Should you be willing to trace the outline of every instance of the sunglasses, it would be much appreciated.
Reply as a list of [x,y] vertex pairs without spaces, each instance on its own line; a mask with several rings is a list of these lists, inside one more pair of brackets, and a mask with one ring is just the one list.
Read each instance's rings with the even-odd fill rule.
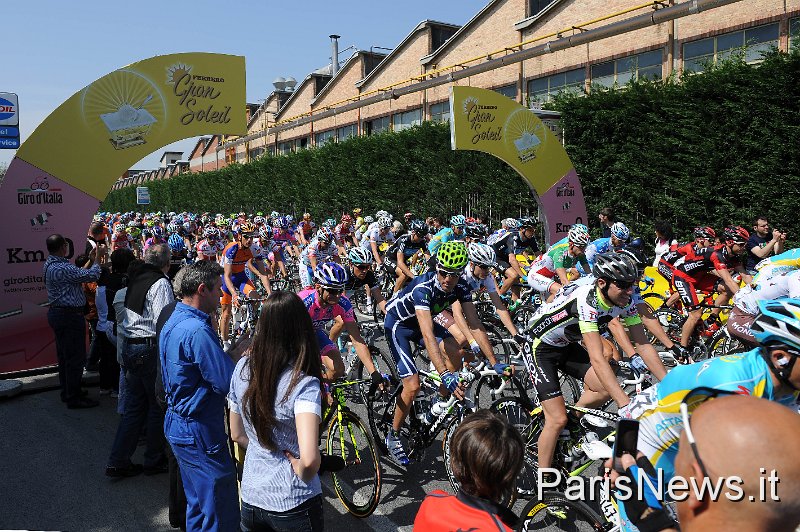
[[344,289],[336,289],[325,287],[323,287],[328,293],[332,295],[336,295],[340,294],[344,292]]
[[623,290],[627,290],[631,288],[634,284],[634,282],[613,281],[611,282],[616,285],[619,289]]
[[355,268],[359,270],[367,270],[371,268],[371,265],[367,264],[357,264],[359,265],[355,265]]
[[680,406],[680,410],[686,435],[694,456],[705,478],[710,477],[704,464],[699,455],[696,440],[690,426],[690,408],[694,411],[699,405],[706,401],[720,396],[733,395],[734,392],[707,387],[699,387],[690,391],[683,399]]
[[437,269],[437,273],[443,277],[448,278],[457,278],[461,276],[462,272],[458,271],[454,272],[441,269]]

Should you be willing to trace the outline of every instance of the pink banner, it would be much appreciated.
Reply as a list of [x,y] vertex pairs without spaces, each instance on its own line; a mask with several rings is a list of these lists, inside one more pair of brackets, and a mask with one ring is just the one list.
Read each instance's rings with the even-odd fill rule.
[[544,194],[539,198],[545,218],[546,233],[551,244],[567,236],[570,226],[576,223],[587,224],[587,213],[583,193],[577,173],[573,168]]
[[10,372],[47,366],[56,363],[53,334],[46,321],[46,309],[37,306],[48,301],[43,276],[43,264],[47,257],[46,238],[53,233],[60,233],[71,242],[69,259],[83,252],[91,214],[97,211],[99,200],[16,157],[8,169],[0,190],[0,249],[2,255],[2,297],[0,301],[0,313],[7,314],[0,322],[0,373]]

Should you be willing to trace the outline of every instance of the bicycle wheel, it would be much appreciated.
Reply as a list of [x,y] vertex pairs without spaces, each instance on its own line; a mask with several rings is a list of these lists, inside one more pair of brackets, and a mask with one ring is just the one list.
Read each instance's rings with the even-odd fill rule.
[[352,412],[346,410],[341,413],[341,423],[338,416],[334,417],[328,430],[327,445],[327,453],[332,456],[339,456],[344,459],[346,465],[344,469],[331,475],[337,495],[349,513],[362,518],[371,515],[379,503],[381,488],[381,470],[375,444],[362,420]]
[[666,303],[666,299],[663,295],[651,292],[647,293],[641,294],[643,300],[650,308],[653,313],[660,308]]
[[473,402],[476,409],[487,408],[499,399],[510,397],[518,397],[524,394],[527,398],[527,392],[520,378],[516,374],[506,377],[495,375],[483,375],[476,380],[474,389]]
[[[681,312],[675,309],[665,307],[661,307],[652,314],[658,321],[661,326],[672,342],[676,343],[680,343],[682,330],[685,318]],[[649,341],[655,347],[657,351],[667,350],[648,330],[646,334]]]
[[[367,397],[367,410],[369,426],[375,442],[383,454],[388,455],[388,450],[385,444],[385,439],[388,432],[392,425],[398,395],[402,392],[403,386],[399,384],[391,390],[379,390]],[[401,433],[405,430],[409,420],[406,421],[401,429]]]
[[504,417],[513,426],[518,430],[525,444],[525,451],[523,467],[517,479],[516,491],[519,497],[528,498],[536,494],[536,483],[538,468],[537,456],[539,435],[544,424],[544,418],[541,410],[533,415],[523,400],[517,397],[511,397],[497,400],[489,409]]
[[566,498],[562,493],[554,491],[543,491],[540,498],[534,498],[526,505],[521,514],[521,518],[516,530],[520,532],[535,531],[592,531],[605,530],[605,519],[601,517],[590,507],[581,501],[573,501]]

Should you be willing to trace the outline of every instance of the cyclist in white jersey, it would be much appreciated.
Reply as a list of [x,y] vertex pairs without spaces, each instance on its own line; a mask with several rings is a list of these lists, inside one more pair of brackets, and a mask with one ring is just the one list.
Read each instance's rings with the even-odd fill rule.
[[751,347],[756,345],[756,341],[750,329],[759,311],[758,302],[763,301],[774,300],[784,298],[800,298],[800,270],[772,269],[773,275],[765,276],[761,274],[766,272],[760,271],[752,283],[742,288],[733,296],[733,308],[726,324],[727,329],[729,333],[743,341],[746,346]]
[[301,284],[304,289],[311,288],[314,283],[314,272],[319,264],[326,262],[339,262],[338,249],[334,243],[335,238],[330,229],[323,227],[317,233],[305,249],[301,253],[298,266]]
[[374,259],[377,264],[381,264],[383,259],[379,249],[382,244],[387,242],[392,243],[396,239],[391,231],[392,222],[390,218],[386,217],[381,217],[374,225],[370,227],[364,235],[360,243],[362,248],[372,252]]

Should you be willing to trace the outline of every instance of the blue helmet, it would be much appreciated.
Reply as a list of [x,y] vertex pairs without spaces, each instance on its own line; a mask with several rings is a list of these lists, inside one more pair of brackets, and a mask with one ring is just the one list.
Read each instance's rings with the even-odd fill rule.
[[348,258],[352,264],[371,264],[373,259],[371,252],[368,251],[360,247],[352,247],[348,253]]
[[173,251],[180,251],[185,249],[185,242],[182,236],[176,233],[174,233],[169,236],[168,240],[168,244],[169,248]]
[[164,229],[160,225],[156,225],[152,227],[152,232],[153,236],[159,238],[163,238],[164,234]]
[[315,282],[324,288],[328,288],[336,290],[343,290],[348,279],[348,275],[345,269],[337,263],[331,262],[325,262],[316,267],[314,274]]
[[611,235],[624,242],[628,240],[630,236],[630,233],[627,227],[621,222],[615,222],[610,229]]
[[465,216],[461,215],[455,215],[451,217],[450,221],[450,225],[454,227],[462,227],[466,225],[466,220]]
[[786,298],[784,299],[758,301],[759,312],[750,328],[751,332],[760,345],[766,345],[774,343],[784,344],[800,352],[800,298]]

